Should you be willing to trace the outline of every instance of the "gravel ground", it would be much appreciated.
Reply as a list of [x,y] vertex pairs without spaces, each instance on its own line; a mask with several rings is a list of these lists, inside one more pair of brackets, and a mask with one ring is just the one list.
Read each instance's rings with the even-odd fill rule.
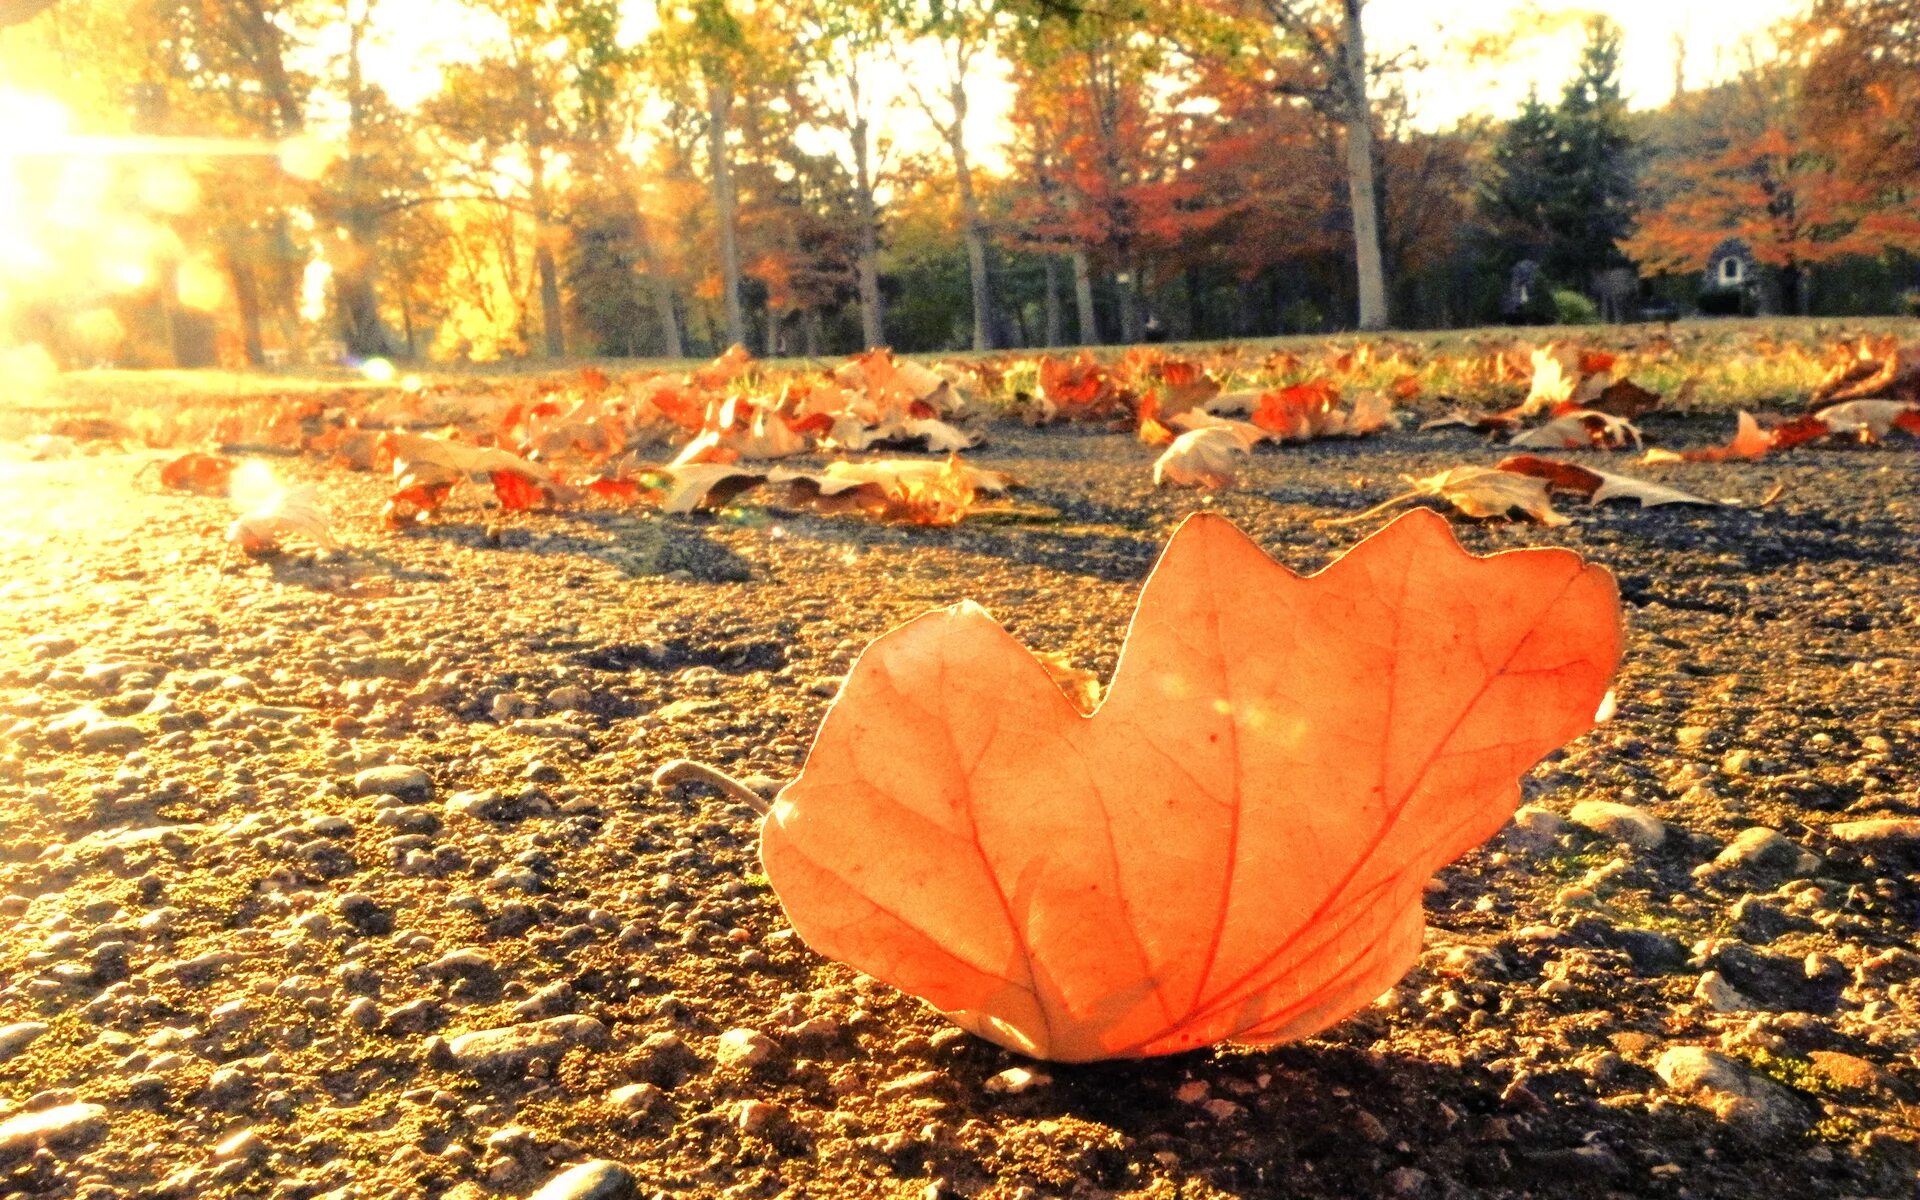
[[[1058,517],[908,529],[747,509],[694,520],[607,509],[503,516],[473,487],[433,526],[401,537],[373,529],[383,481],[296,459],[270,460],[283,477],[318,482],[350,552],[223,562],[227,502],[158,492],[123,453],[0,468],[0,810],[0,1196],[73,1197],[915,1196],[1072,1197],[1903,1196],[1915,1193],[1920,1033],[1920,700],[1913,632],[1920,613],[1920,459],[1910,447],[1800,449],[1760,463],[1626,469],[1716,497],[1771,504],[1745,510],[1568,506],[1572,527],[1459,526],[1470,549],[1568,544],[1618,572],[1632,630],[1615,719],[1532,773],[1517,823],[1433,882],[1423,964],[1376,1006],[1306,1043],[1072,1068],[1027,1063],[808,951],[791,936],[758,868],[753,811],[693,789],[653,790],[650,769],[676,755],[716,763],[766,790],[793,776],[841,676],[866,640],[925,608],[973,597],[1029,644],[1108,675],[1138,583],[1195,494],[1151,491],[1148,450],[1119,435],[999,429],[973,461],[1011,471]],[[1498,458],[1477,436],[1445,431],[1261,451],[1236,489],[1211,501],[1290,566],[1313,569],[1372,527],[1313,525],[1399,491],[1398,476]],[[1730,422],[1650,418],[1648,434],[1668,446],[1722,441]]]

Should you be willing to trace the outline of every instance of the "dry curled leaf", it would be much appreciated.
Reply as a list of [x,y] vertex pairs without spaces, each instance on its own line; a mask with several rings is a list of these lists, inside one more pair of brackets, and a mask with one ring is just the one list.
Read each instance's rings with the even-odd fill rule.
[[1721,502],[1708,499],[1654,482],[1601,471],[1573,463],[1530,455],[1514,455],[1502,460],[1497,466],[1497,470],[1544,479],[1554,489],[1578,494],[1596,504],[1615,499],[1635,499],[1643,507],[1677,504],[1719,506]]
[[1737,415],[1737,430],[1732,440],[1725,445],[1678,452],[1657,448],[1646,451],[1642,461],[1649,463],[1695,462],[1721,462],[1733,459],[1759,459],[1775,447],[1775,439],[1761,428],[1752,414],[1743,410]]
[[1518,777],[1548,752],[1589,728],[1622,651],[1617,597],[1611,575],[1564,550],[1522,550],[1479,559],[1464,552],[1434,513],[1406,514],[1312,578],[1287,571],[1223,518],[1196,515],[1180,528],[1145,586],[1106,701],[1083,716],[1037,659],[972,603],[926,615],[878,639],[865,650],[825,719],[800,776],[778,795],[761,831],[764,866],[794,928],[814,949],[924,999],[966,1029],[1023,1053],[1067,1062],[1173,1053],[1227,1040],[1267,1044],[1313,1035],[1368,1003],[1414,964],[1423,938],[1423,886],[1434,870],[1499,830],[1518,803]]
[[1248,446],[1243,436],[1234,429],[1212,426],[1204,426],[1179,434],[1152,466],[1154,485],[1160,487],[1169,485],[1221,489],[1231,486],[1237,476],[1240,460],[1248,456]]
[[330,550],[338,545],[332,533],[331,520],[319,505],[316,491],[310,484],[279,491],[257,507],[232,522],[227,531],[226,539],[248,555],[261,555],[277,552],[288,538],[299,537],[321,549]]
[[236,465],[234,461],[222,456],[191,452],[160,464],[158,475],[161,485],[170,489],[188,491],[203,495],[226,495]]
[[1516,435],[1508,444],[1518,448],[1571,449],[1589,447],[1603,449],[1624,448],[1630,440],[1637,448],[1641,443],[1640,430],[1625,419],[1598,410],[1572,409],[1555,416],[1543,425]]
[[1442,500],[1466,517],[1478,519],[1508,519],[1518,515],[1549,526],[1569,524],[1569,519],[1552,507],[1548,480],[1490,468],[1461,466],[1424,477],[1401,476],[1410,489],[1359,513],[1322,522],[1331,525],[1355,523],[1417,500],[1429,498]]

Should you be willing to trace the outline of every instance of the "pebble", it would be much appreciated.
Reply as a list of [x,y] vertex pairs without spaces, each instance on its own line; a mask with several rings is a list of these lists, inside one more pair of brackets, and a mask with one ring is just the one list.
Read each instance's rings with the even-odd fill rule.
[[0,1027],[0,1062],[4,1062],[18,1055],[32,1042],[49,1028],[45,1022],[25,1021]]
[[396,764],[368,768],[354,775],[353,786],[356,794],[362,796],[388,795],[411,801],[425,801],[431,799],[433,792],[432,780],[425,770],[414,766]]
[[1731,985],[1719,971],[1709,971],[1702,975],[1692,995],[1718,1012],[1748,1011],[1761,1007],[1750,998]]
[[1920,818],[1873,818],[1834,824],[1826,829],[1829,836],[1836,840],[1869,852],[1887,853],[1908,850],[1920,850]]
[[627,1167],[609,1160],[594,1160],[568,1168],[552,1178],[533,1195],[531,1200],[630,1200],[638,1193],[638,1179]]
[[1695,1097],[1725,1121],[1767,1131],[1782,1131],[1805,1124],[1805,1114],[1786,1089],[1752,1071],[1733,1058],[1698,1046],[1676,1046],[1666,1049],[1655,1064],[1655,1072],[1671,1089]]
[[716,1038],[714,1053],[717,1064],[721,1067],[754,1067],[766,1062],[774,1054],[776,1047],[772,1040],[759,1031],[748,1028],[733,1028]]
[[620,1086],[608,1093],[607,1099],[610,1104],[627,1112],[642,1113],[649,1111],[665,1097],[660,1088],[650,1083],[634,1083]]
[[476,1075],[502,1074],[518,1070],[535,1059],[554,1057],[575,1046],[604,1044],[608,1035],[607,1027],[596,1019],[579,1016],[560,1016],[522,1024],[472,1032],[457,1036],[447,1043],[447,1050],[456,1066]]
[[1708,879],[1728,875],[1738,875],[1756,880],[1774,882],[1790,877],[1811,875],[1820,868],[1821,861],[1817,856],[1803,849],[1776,830],[1761,825],[1742,830],[1711,862],[1696,869],[1694,875]]
[[102,1105],[80,1102],[70,1102],[43,1109],[21,1113],[0,1123],[0,1160],[17,1157],[42,1148],[68,1147],[92,1141],[105,1133],[108,1126],[106,1110]]
[[1018,1066],[1006,1069],[987,1079],[984,1086],[990,1094],[1019,1095],[1051,1083],[1050,1077]]
[[494,789],[456,792],[447,802],[447,808],[450,814],[484,820],[494,819],[506,811],[509,801],[502,793]]
[[1667,832],[1665,824],[1657,817],[1635,806],[1610,801],[1590,800],[1577,803],[1568,815],[1571,821],[1594,832],[1643,849],[1655,849],[1664,842]]

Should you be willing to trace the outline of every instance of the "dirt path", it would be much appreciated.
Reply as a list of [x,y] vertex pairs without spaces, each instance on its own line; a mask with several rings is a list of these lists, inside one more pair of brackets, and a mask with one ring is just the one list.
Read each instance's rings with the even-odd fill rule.
[[[0,989],[0,1198],[530,1196],[567,1163],[611,1160],[539,1194],[575,1196],[1896,1196],[1913,1190],[1920,1025],[1920,658],[1920,457],[1909,447],[1799,450],[1758,464],[1644,469],[1692,490],[1767,508],[1582,510],[1571,527],[1462,526],[1471,549],[1569,544],[1618,572],[1632,632],[1616,718],[1528,779],[1524,821],[1441,875],[1429,896],[1430,953],[1381,1004],[1307,1044],[1078,1068],[1040,1068],[957,1031],[919,1005],[818,959],[791,937],[758,869],[747,806],[648,786],[652,766],[685,754],[770,786],[793,775],[839,679],[865,640],[929,606],[976,598],[1026,642],[1108,675],[1139,580],[1194,495],[1151,491],[1145,449],[1120,436],[999,430],[973,461],[1013,471],[1059,519],[915,529],[742,510],[703,520],[608,510],[502,517],[470,490],[438,524],[406,537],[375,532],[380,480],[276,458],[282,476],[317,482],[351,552],[221,565],[226,502],[157,493],[126,455],[0,465]],[[1398,491],[1398,477],[1497,456],[1464,432],[1268,450],[1216,505],[1289,566],[1314,568],[1371,528],[1312,525]],[[1654,419],[1664,443],[1719,441],[1727,423]]]

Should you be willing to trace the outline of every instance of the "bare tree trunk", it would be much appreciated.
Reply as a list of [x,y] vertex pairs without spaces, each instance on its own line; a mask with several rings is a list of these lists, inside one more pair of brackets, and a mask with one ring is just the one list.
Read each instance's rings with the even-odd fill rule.
[[867,120],[862,117],[853,123],[851,137],[855,169],[856,205],[859,224],[858,253],[856,267],[864,346],[870,349],[885,345],[882,303],[878,274],[878,220],[870,171]]
[[260,368],[265,362],[258,281],[252,263],[248,260],[238,238],[229,236],[226,251],[228,272],[241,322],[244,349],[249,365]]
[[971,176],[970,163],[964,140],[964,124],[968,103],[963,79],[955,78],[948,94],[953,116],[948,132],[948,140],[956,171],[956,183],[961,205],[964,241],[968,260],[973,321],[973,349],[977,351],[993,349],[993,313],[983,220]]
[[730,83],[709,83],[708,142],[712,193],[715,209],[728,340],[733,344],[744,344],[747,334],[745,315],[741,298],[742,270],[737,235],[737,202],[726,135],[734,97]]
[[1354,235],[1358,292],[1358,327],[1363,330],[1385,329],[1388,324],[1385,278],[1381,251],[1374,164],[1374,142],[1370,104],[1367,94],[1367,70],[1361,12],[1363,0],[1344,0],[1345,16],[1341,81],[1345,94],[1342,100],[1346,129],[1348,185]]
[[545,352],[550,359],[565,356],[564,320],[558,283],[557,268],[550,241],[552,219],[544,177],[545,165],[543,147],[536,139],[529,147],[530,195],[536,227],[535,263],[539,279]]
[[663,343],[662,350],[665,357],[680,358],[685,356],[681,329],[671,282],[660,269],[645,220],[636,208],[633,221],[633,236],[641,262],[641,266],[647,277],[656,319],[660,326]]
[[1050,253],[1043,256],[1045,279],[1044,302],[1044,334],[1046,347],[1055,347],[1061,345],[1064,339],[1063,328],[1064,313],[1059,292],[1059,257]]
[[1128,344],[1140,343],[1143,333],[1140,309],[1139,281],[1131,250],[1123,250],[1121,260],[1122,269],[1120,273],[1120,306],[1121,340]]
[[1101,341],[1097,325],[1092,291],[1090,266],[1086,249],[1076,246],[1072,253],[1072,265],[1080,345],[1098,345]]

